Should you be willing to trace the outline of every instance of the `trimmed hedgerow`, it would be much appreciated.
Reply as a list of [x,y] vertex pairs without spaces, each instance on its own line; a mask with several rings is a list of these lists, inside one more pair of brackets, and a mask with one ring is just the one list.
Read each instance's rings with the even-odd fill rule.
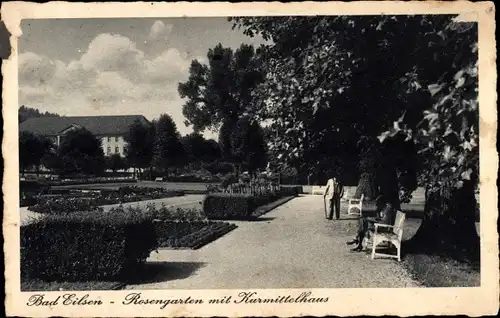
[[298,187],[282,187],[279,191],[266,193],[261,195],[239,194],[215,193],[207,195],[203,203],[203,211],[208,219],[217,219],[222,220],[227,219],[242,220],[254,218],[253,212],[260,206],[265,205],[287,196],[297,196],[300,192]]
[[247,194],[236,194],[217,193],[213,194],[208,194],[205,198],[203,204],[203,211],[208,219],[245,219],[250,218],[252,213],[256,207],[255,205],[254,196]]
[[150,214],[139,209],[129,208],[125,210],[121,207],[105,213],[85,212],[78,212],[66,215],[46,215],[37,221],[21,227],[21,277],[25,279],[59,280],[70,281],[95,280],[107,280],[122,277],[144,262],[152,251],[156,249],[158,244],[155,234],[153,218]]

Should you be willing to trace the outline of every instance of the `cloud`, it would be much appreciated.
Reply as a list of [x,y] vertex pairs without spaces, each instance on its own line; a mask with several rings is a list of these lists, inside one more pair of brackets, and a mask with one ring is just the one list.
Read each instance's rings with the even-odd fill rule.
[[[183,125],[182,106],[183,102],[177,92],[178,83],[187,79],[191,60],[190,56],[176,48],[167,48],[156,56],[149,57],[141,50],[137,48],[136,43],[123,35],[105,33],[95,37],[79,57],[67,63],[57,60],[53,61],[46,57],[32,52],[27,52],[19,55],[19,92],[20,104],[38,108],[42,111],[56,112],[62,115],[135,114],[143,114],[151,119],[162,113],[170,113],[176,122],[181,133],[187,133],[191,130]],[[159,30],[156,34],[165,33],[165,30]]]
[[136,48],[136,44],[126,37],[121,35],[107,33],[98,35],[89,45],[87,50],[82,56],[79,62],[84,71],[110,72],[120,72],[124,77],[135,80],[141,80],[136,77],[141,75],[141,71],[144,63],[144,52]]
[[189,69],[190,61],[185,53],[183,56],[179,50],[175,49],[167,49],[158,56],[150,61],[145,61],[145,77],[154,82],[165,80],[170,80],[182,78],[187,77]]
[[158,20],[153,23],[153,24],[150,30],[149,37],[151,39],[156,39],[160,37],[162,35],[166,38],[171,33],[172,29],[173,26],[171,24],[165,25],[162,21]]
[[56,72],[58,66],[57,62],[61,61],[52,61],[44,56],[40,56],[31,52],[27,52],[19,55],[19,85],[43,85],[51,82]]

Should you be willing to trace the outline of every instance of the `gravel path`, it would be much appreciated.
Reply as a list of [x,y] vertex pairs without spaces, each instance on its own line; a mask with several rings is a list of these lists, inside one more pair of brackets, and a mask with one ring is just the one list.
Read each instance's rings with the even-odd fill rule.
[[263,216],[260,221],[250,222],[235,222],[239,227],[230,233],[198,250],[161,250],[157,253],[152,253],[147,266],[149,274],[145,284],[129,285],[126,289],[160,289],[175,288],[179,289],[250,288],[303,288],[410,287],[418,286],[395,260],[383,259],[370,260],[367,254],[350,252],[345,243],[354,236],[357,221],[343,213],[340,220],[326,220],[324,216],[323,200],[322,196],[301,196],[290,201]]

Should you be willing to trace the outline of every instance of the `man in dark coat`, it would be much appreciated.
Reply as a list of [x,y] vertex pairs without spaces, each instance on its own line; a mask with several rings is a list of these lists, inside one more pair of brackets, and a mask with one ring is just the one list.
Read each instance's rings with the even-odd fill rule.
[[[394,206],[388,198],[382,195],[376,198],[376,203],[377,209],[375,217],[361,216],[359,219],[358,227],[358,231],[356,237],[351,241],[347,242],[348,245],[357,244],[357,246],[351,250],[354,251],[363,251],[363,239],[368,236],[372,232],[374,232],[375,228],[374,224],[379,223],[391,225],[394,223],[392,219],[395,214],[394,211]],[[378,228],[382,232],[388,229],[385,228]]]

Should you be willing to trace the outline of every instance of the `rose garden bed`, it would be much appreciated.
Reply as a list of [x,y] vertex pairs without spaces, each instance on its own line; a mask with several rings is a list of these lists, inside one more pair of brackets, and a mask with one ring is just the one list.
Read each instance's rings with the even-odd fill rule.
[[230,232],[237,227],[235,224],[224,222],[202,221],[194,222],[186,222],[166,221],[156,220],[154,224],[159,245],[160,248],[185,249],[198,249]]
[[30,203],[37,202],[28,207],[28,210],[39,213],[52,214],[64,214],[77,211],[84,211],[93,210],[99,206],[122,203],[133,202],[180,196],[186,194],[182,191],[173,191],[162,188],[136,187],[131,187],[122,187],[117,190],[104,190],[76,193],[71,193],[40,196],[32,199]]

